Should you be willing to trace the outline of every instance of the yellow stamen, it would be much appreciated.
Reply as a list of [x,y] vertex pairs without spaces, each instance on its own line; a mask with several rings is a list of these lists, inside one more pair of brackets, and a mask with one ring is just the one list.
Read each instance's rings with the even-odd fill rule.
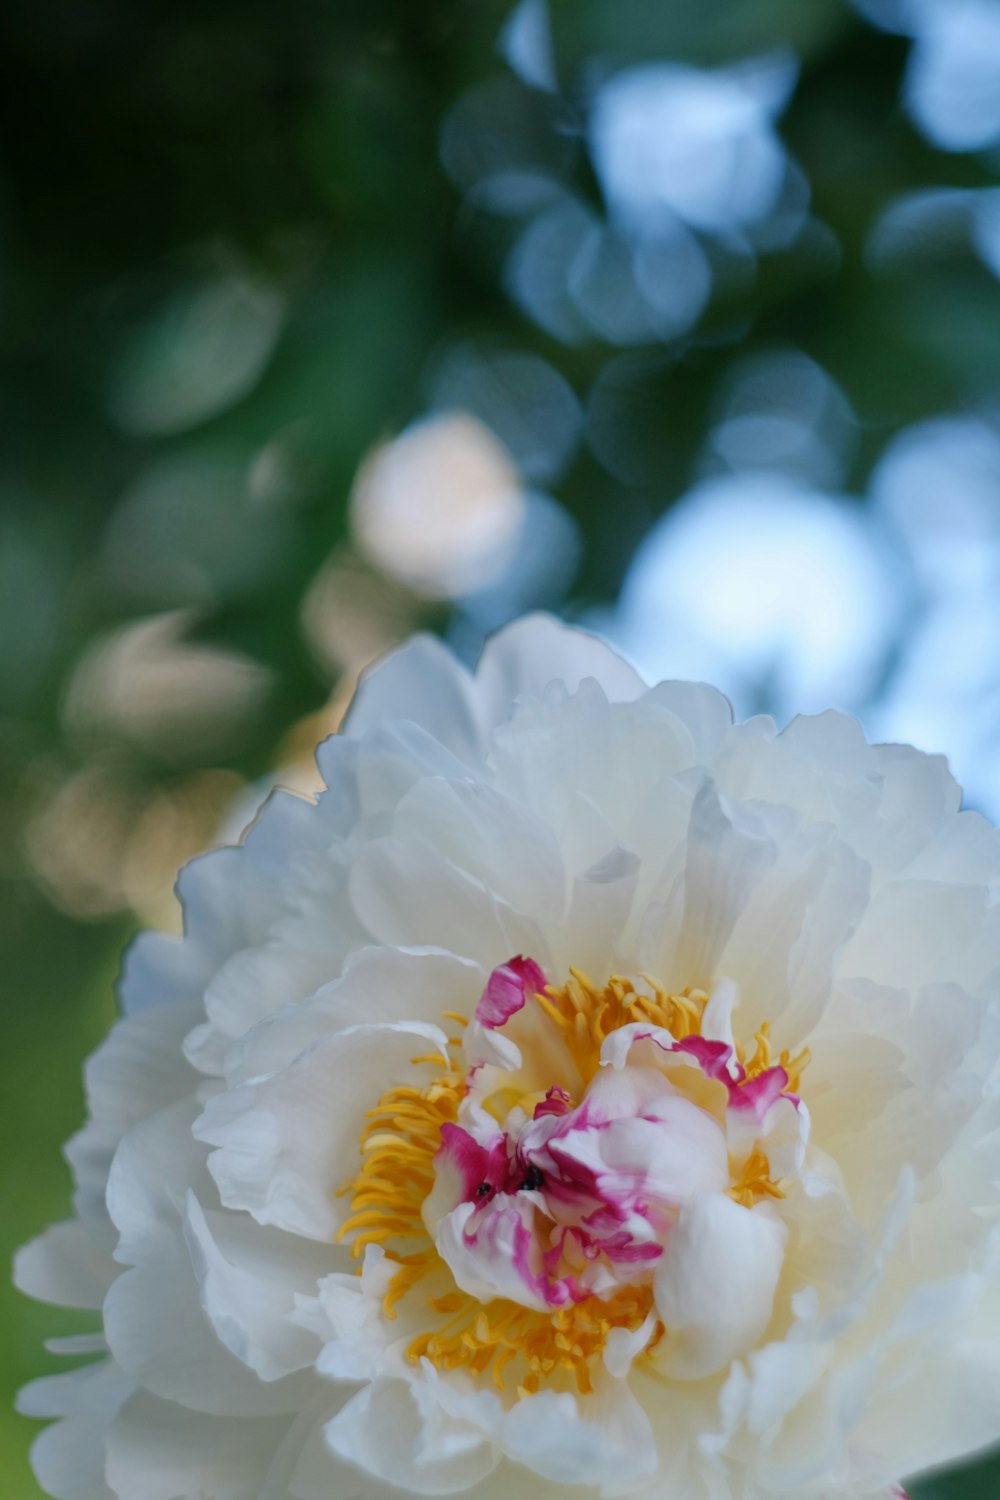
[[[505,1369],[515,1361],[522,1376],[517,1393],[529,1393],[538,1388],[538,1377],[572,1384],[584,1395],[592,1390],[591,1371],[613,1328],[637,1329],[645,1322],[653,1306],[652,1287],[625,1285],[608,1301],[593,1297],[545,1313],[500,1299],[482,1305],[470,1297],[437,1332],[422,1334],[412,1341],[406,1353],[411,1360],[429,1359],[439,1370],[471,1367],[481,1373],[489,1369],[493,1382],[501,1392],[506,1389]],[[662,1324],[655,1324],[650,1346],[663,1336]]]
[[585,1084],[591,1080],[598,1070],[602,1045],[609,1034],[623,1026],[636,1022],[646,1023],[669,1031],[677,1041],[700,1033],[701,1021],[709,997],[703,990],[690,989],[671,995],[649,977],[641,976],[650,993],[639,991],[631,980],[614,974],[604,987],[599,987],[580,969],[570,969],[570,981],[561,988],[550,986],[536,998],[545,1012],[557,1025]]
[[[386,1318],[397,1318],[399,1304],[444,1266],[423,1222],[422,1208],[435,1183],[434,1157],[440,1148],[442,1124],[455,1122],[466,1091],[464,1070],[453,1057],[460,1041],[448,1040],[450,1064],[439,1054],[415,1057],[412,1064],[438,1066],[441,1075],[424,1085],[398,1086],[388,1091],[368,1114],[360,1142],[361,1164],[357,1175],[339,1191],[351,1195],[351,1211],[337,1238],[351,1238],[353,1257],[361,1259],[368,1245],[381,1246],[396,1268],[382,1302]],[[411,1340],[406,1353],[411,1361],[427,1359],[440,1370],[464,1369],[489,1376],[500,1392],[513,1380],[517,1398],[536,1393],[543,1383],[587,1393],[592,1389],[592,1370],[614,1328],[639,1329],[654,1310],[652,1287],[627,1283],[606,1300],[594,1297],[547,1312],[499,1299],[484,1304],[459,1289],[424,1296],[423,1305],[435,1327]],[[549,986],[534,999],[566,1049],[584,1090],[599,1070],[602,1042],[619,1027],[638,1021],[667,1030],[677,1041],[699,1035],[708,994],[695,988],[673,995],[644,975],[642,991],[629,979],[617,975],[599,987],[582,971],[573,968],[564,987]],[[728,1195],[744,1206],[785,1196],[771,1176],[768,1157],[758,1146],[734,1176]],[[765,1023],[755,1035],[753,1056],[745,1064],[747,1080],[773,1066],[769,1026]],[[516,1104],[530,1112],[534,1101],[514,1088],[499,1090],[484,1104],[501,1122]],[[779,1060],[794,1092],[810,1055],[805,1048],[794,1057],[783,1051]],[[657,1319],[646,1353],[652,1352],[666,1331]],[[456,1012],[442,1013],[463,1028],[468,1019]]]

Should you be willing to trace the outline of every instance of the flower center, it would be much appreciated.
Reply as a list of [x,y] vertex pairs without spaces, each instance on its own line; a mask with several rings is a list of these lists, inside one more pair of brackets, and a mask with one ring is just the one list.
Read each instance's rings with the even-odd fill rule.
[[491,1376],[497,1387],[528,1396],[545,1384],[588,1392],[598,1359],[653,1358],[668,1329],[656,1306],[656,1275],[680,1212],[697,1194],[722,1193],[746,1208],[782,1196],[799,1076],[809,1056],[773,1058],[766,1025],[756,1034],[751,1056],[729,1039],[726,1000],[695,989],[669,995],[653,982],[614,976],[601,987],[576,970],[563,987],[552,986],[532,960],[514,959],[493,972],[472,1018],[448,1014],[464,1033],[448,1040],[449,1059],[416,1057],[413,1064],[438,1063],[439,1075],[432,1082],[391,1088],[370,1113],[361,1139],[362,1169],[342,1191],[351,1194],[351,1213],[340,1234],[351,1237],[356,1258],[378,1245],[395,1268],[383,1300],[384,1316],[405,1321],[408,1359]]

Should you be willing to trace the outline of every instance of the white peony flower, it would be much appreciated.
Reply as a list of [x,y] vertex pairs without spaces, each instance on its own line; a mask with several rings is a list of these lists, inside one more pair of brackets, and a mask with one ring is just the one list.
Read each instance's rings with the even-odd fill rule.
[[21,1253],[17,1279],[34,1296],[102,1311],[100,1331],[58,1346],[97,1361],[26,1388],[23,1411],[60,1420],[37,1439],[33,1459],[43,1487],[62,1500],[383,1500],[399,1493],[665,1500],[890,1500],[905,1475],[955,1459],[1000,1436],[1000,1281],[998,1267],[1000,836],[960,802],[944,762],[901,746],[870,747],[847,717],[800,718],[780,735],[765,717],[734,727],[726,701],[709,687],[671,682],[649,689],[605,646],[545,619],[527,619],[494,638],[472,678],[431,638],[417,638],[364,679],[344,731],[318,752],[327,790],[315,804],[276,794],[242,845],[203,856],[181,874],[185,938],[144,935],[125,958],[122,1019],[87,1068],[91,1120],[68,1147],[77,1182],[76,1214]]

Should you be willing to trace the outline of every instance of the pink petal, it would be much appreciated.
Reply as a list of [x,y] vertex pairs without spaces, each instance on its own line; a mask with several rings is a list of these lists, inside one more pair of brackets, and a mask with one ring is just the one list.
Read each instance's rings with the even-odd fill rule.
[[692,1055],[698,1062],[707,1077],[720,1080],[728,1085],[732,1082],[729,1065],[733,1055],[733,1048],[724,1042],[708,1040],[700,1036],[692,1036],[675,1044],[673,1051]]
[[533,1114],[533,1119],[537,1120],[548,1115],[562,1116],[570,1112],[573,1108],[571,1099],[568,1093],[560,1087],[554,1086],[547,1091],[544,1101],[536,1105]]
[[441,1128],[442,1144],[435,1156],[435,1168],[439,1173],[448,1166],[456,1173],[461,1187],[461,1201],[487,1203],[497,1192],[507,1190],[509,1167],[506,1137],[499,1133],[485,1146],[476,1141],[474,1137],[458,1125],[446,1122]]
[[475,1012],[475,1020],[488,1029],[499,1029],[516,1013],[522,1009],[528,997],[544,989],[546,982],[543,972],[534,960],[518,955],[492,971]]
[[759,1123],[763,1123],[771,1107],[781,1096],[788,1083],[788,1076],[783,1067],[776,1066],[761,1073],[754,1078],[731,1089],[729,1105],[731,1109],[742,1111],[752,1111]]

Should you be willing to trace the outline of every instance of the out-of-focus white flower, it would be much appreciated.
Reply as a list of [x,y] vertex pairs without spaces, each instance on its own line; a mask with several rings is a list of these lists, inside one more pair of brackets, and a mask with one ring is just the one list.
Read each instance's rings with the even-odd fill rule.
[[1000,724],[1000,681],[997,674],[1000,645],[1000,430],[978,416],[943,416],[906,428],[890,443],[872,475],[871,490],[876,513],[895,531],[912,566],[923,610],[904,635],[896,671],[869,720],[877,733],[925,745],[944,745],[972,803],[994,817],[1000,815],[1000,775],[995,751]]
[[153,750],[202,749],[226,742],[260,708],[272,683],[268,670],[241,653],[190,639],[197,618],[193,611],[176,610],[140,619],[110,632],[89,648],[76,668],[65,697],[64,716],[69,731],[82,736],[111,733]]
[[755,59],[728,69],[708,71],[671,63],[646,64],[617,73],[596,95],[590,122],[590,141],[595,167],[613,214],[627,227],[646,232],[678,218],[696,229],[721,234],[760,223],[777,204],[788,170],[787,154],[773,127],[795,84],[798,68],[792,54]]
[[866,247],[867,258],[873,271],[891,273],[908,264],[955,257],[957,252],[972,251],[992,273],[1000,278],[1000,188],[966,189],[940,187],[919,190],[901,195],[889,203],[874,225]]
[[904,101],[913,121],[932,144],[945,151],[976,151],[992,147],[1000,138],[1000,9],[994,0],[855,0],[856,7],[881,26],[913,37],[913,45],[904,82]]
[[391,442],[378,447],[358,472],[352,497],[352,524],[360,550],[383,571],[423,594],[433,597],[455,597],[487,584],[501,572],[515,550],[523,518],[523,500],[519,475],[502,443],[472,415],[455,410],[418,421]]
[[58,1346],[96,1362],[25,1390],[23,1410],[58,1420],[34,1448],[40,1482],[59,1500],[312,1500],[393,1493],[766,1500],[890,1500],[902,1475],[958,1457],[1000,1435],[1000,1300],[997,1281],[1000,836],[969,813],[943,762],[901,746],[869,747],[854,722],[834,714],[797,720],[780,735],[765,717],[734,726],[726,701],[710,687],[670,682],[651,688],[594,639],[535,617],[492,639],[473,678],[430,638],[418,638],[363,679],[343,732],[319,751],[327,789],[316,802],[274,795],[241,845],[203,856],[181,874],[185,937],[143,936],[127,955],[121,992],[126,1014],[87,1068],[90,1121],[70,1145],[77,1213],[21,1253],[17,1278],[35,1296],[104,1311],[93,1332]]
[[883,669],[900,612],[901,592],[892,559],[858,503],[816,492],[784,474],[749,470],[704,481],[680,500],[646,536],[630,568],[615,615],[606,625],[609,634],[643,670],[655,675],[706,676],[723,688],[744,712],[765,703],[783,719],[798,709],[862,703]]
[[553,91],[557,85],[555,62],[547,0],[519,0],[504,26],[497,44],[513,70],[523,81],[533,87]]
[[973,415],[937,417],[902,430],[886,448],[871,478],[871,497],[877,513],[891,525],[905,545],[916,574],[929,596],[956,594],[968,598],[970,590],[993,597],[1000,574],[1000,430]]
[[917,9],[916,36],[903,90],[907,106],[916,123],[933,144],[948,151],[979,150],[993,145],[1000,137],[1000,9],[994,0],[925,0]]
[[171,433],[192,427],[236,403],[255,386],[277,345],[285,315],[284,299],[274,288],[251,277],[229,273],[179,287],[127,344],[110,388],[111,413],[125,430],[140,435]]
[[718,406],[718,420],[709,437],[707,461],[717,467],[720,461],[731,470],[777,470],[820,488],[835,488],[844,478],[845,462],[853,447],[857,422],[845,396],[826,371],[799,350],[781,349],[752,356],[737,363],[727,379]]

